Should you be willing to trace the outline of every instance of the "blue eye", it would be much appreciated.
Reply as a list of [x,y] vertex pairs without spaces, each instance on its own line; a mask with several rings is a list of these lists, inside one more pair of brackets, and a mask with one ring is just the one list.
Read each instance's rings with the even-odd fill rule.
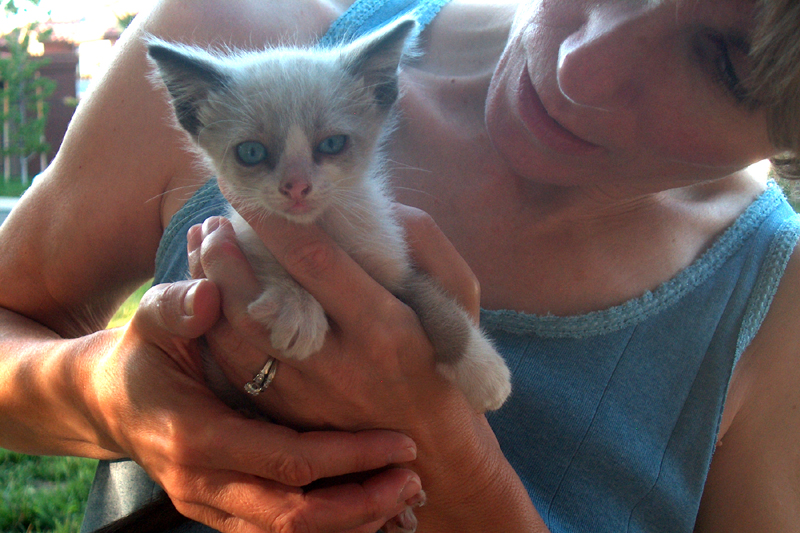
[[335,155],[340,153],[345,147],[347,143],[347,135],[335,135],[325,139],[318,145],[317,150],[319,152],[328,155]]
[[255,141],[247,141],[240,144],[236,147],[236,152],[239,162],[246,166],[254,166],[266,160],[267,156],[267,148],[262,144]]

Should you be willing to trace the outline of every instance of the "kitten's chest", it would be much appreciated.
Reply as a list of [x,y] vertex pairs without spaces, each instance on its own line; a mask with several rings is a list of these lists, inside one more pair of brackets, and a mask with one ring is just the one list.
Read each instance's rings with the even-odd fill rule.
[[391,291],[399,288],[408,275],[410,268],[410,263],[402,229],[391,214],[388,209],[371,209],[360,213],[355,210],[333,210],[322,217],[319,223],[328,234],[332,236],[339,246],[365,270],[372,278]]

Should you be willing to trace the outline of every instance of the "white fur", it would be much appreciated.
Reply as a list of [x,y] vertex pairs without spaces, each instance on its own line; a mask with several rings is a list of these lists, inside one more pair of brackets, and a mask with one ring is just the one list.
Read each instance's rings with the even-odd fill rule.
[[[390,198],[386,191],[381,146],[392,127],[391,106],[397,95],[397,69],[410,26],[407,22],[400,23],[341,48],[326,50],[283,49],[227,57],[163,43],[151,44],[151,54],[175,102],[177,118],[216,171],[222,191],[250,217],[269,212],[299,223],[318,223],[367,273],[415,309],[436,350],[438,371],[462,390],[477,411],[498,409],[510,393],[510,374],[501,356],[465,313],[434,281],[412,269],[402,230],[392,214]],[[329,325],[322,306],[281,268],[241,215],[231,210],[230,217],[242,248],[265,290],[249,307],[252,317],[271,329],[271,344],[290,358],[303,359],[321,350]],[[237,147],[244,142],[259,142],[269,156],[258,164],[244,164],[237,156]],[[333,155],[318,150],[322,139],[342,135],[348,139],[346,149]],[[297,180],[307,186],[302,200],[289,196],[282,185]]]

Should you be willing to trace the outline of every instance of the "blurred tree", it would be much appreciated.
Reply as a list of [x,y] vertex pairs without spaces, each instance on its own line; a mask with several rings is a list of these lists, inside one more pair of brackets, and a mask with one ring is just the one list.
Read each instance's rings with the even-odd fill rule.
[[[4,52],[0,56],[0,122],[3,126],[1,152],[3,157],[4,181],[9,182],[13,168],[24,184],[28,184],[28,161],[30,157],[46,153],[50,149],[44,138],[48,108],[46,101],[55,88],[54,82],[38,75],[38,70],[47,60],[33,57],[28,52],[31,38],[35,36],[40,42],[50,37],[51,31],[39,31],[38,24],[32,23],[20,28],[14,29],[2,37]],[[0,0],[4,11],[9,14],[17,13],[22,5],[38,5],[39,0]],[[12,165],[12,158],[17,161],[19,165]]]
[[120,30],[123,31],[128,28],[128,27],[132,22],[136,15],[135,13],[130,13],[123,15],[117,15],[116,17],[117,21],[117,25]]
[[19,6],[32,5],[39,5],[40,0],[0,0],[0,4],[5,12],[11,14],[17,14],[20,8]]

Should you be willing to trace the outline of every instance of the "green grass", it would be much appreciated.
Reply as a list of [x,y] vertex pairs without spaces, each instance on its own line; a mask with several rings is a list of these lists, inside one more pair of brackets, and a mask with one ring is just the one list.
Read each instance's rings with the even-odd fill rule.
[[0,178],[0,196],[9,197],[20,197],[30,185],[30,181],[26,186],[22,184],[19,178],[12,178],[7,184],[4,179]]
[[800,181],[791,181],[783,179],[778,181],[779,184],[782,188],[784,193],[795,211],[800,212]]
[[72,457],[41,457],[29,456],[0,449],[0,531],[4,533],[50,532],[57,533],[71,533],[79,531],[87,498],[97,461]]
[[115,315],[109,323],[108,327],[111,328],[123,325],[130,319],[136,310],[143,294],[151,287],[151,282],[148,282],[133,293],[120,307]]
[[[97,461],[83,458],[30,456],[0,449],[0,533],[77,533],[80,529],[87,498],[96,467]],[[151,286],[150,282],[136,291],[120,308],[108,327],[115,327],[128,321],[135,311],[144,292]]]

